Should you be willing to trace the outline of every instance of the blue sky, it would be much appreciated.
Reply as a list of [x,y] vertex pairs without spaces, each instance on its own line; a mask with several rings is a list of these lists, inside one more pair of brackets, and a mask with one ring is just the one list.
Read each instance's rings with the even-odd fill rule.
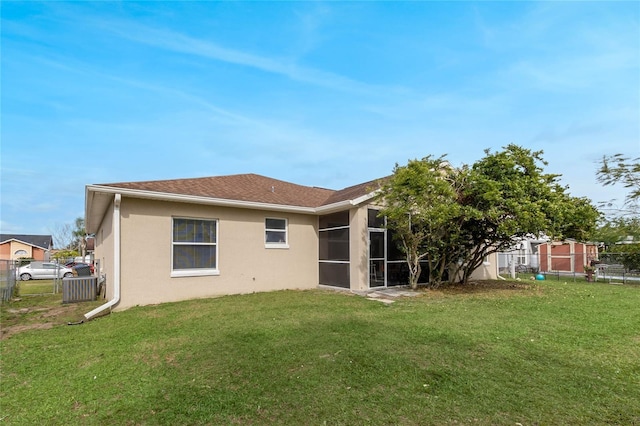
[[470,164],[483,157],[485,149],[498,150],[510,143],[545,152],[548,172],[560,173],[571,194],[599,201],[625,197],[624,189],[601,187],[595,180],[596,161],[605,154],[640,155],[640,2],[139,2],[2,2],[1,136],[1,233],[45,234],[83,214],[85,184],[255,173],[296,183],[338,189],[390,174],[394,165],[412,158],[446,154],[453,165]]

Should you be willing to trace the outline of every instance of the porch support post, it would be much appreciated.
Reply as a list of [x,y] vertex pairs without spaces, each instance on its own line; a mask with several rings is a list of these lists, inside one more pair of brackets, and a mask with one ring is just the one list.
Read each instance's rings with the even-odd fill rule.
[[350,286],[351,290],[364,290],[368,289],[369,270],[369,240],[367,224],[367,205],[353,208],[349,211],[350,227]]

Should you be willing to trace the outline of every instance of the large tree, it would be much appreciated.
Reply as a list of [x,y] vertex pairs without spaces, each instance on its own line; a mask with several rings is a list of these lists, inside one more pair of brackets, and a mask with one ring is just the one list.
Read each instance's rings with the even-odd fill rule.
[[457,200],[459,195],[457,171],[450,167],[443,157],[436,158],[429,156],[419,160],[410,160],[406,166],[396,165],[392,176],[384,181],[378,196],[384,207],[380,214],[386,216],[388,225],[392,230],[397,243],[405,255],[410,273],[409,280],[412,288],[416,288],[422,269],[421,262],[426,262],[429,268],[430,282],[441,282],[450,261],[450,242],[458,239],[460,229],[456,223],[463,215],[463,207]]
[[[640,157],[634,158],[620,154],[605,156],[600,160],[596,176],[599,182],[606,186],[621,184],[629,190],[621,209],[616,209],[613,214],[603,218],[595,234],[595,239],[604,245],[603,258],[609,262],[620,262],[629,270],[640,268]],[[607,206],[614,205],[613,200]]]
[[524,238],[545,235],[556,239],[573,238],[580,240],[587,240],[595,228],[599,213],[588,198],[570,196],[559,182],[559,175],[545,173],[543,169],[547,164],[542,155],[543,151],[533,151],[511,144],[499,152],[485,151],[485,156],[471,167],[462,202],[474,209],[475,216],[463,222],[463,228],[469,243],[459,262],[460,281],[466,282],[472,273],[488,255],[511,248],[514,244]]
[[379,200],[384,207],[380,213],[387,216],[388,226],[393,230],[406,257],[410,272],[410,284],[415,289],[420,272],[420,261],[425,262],[429,269],[429,285],[437,286],[444,282],[467,282],[471,274],[490,254],[507,249],[524,237],[544,234],[559,238],[571,237],[583,240],[593,231],[599,214],[588,199],[571,197],[559,183],[559,175],[544,174],[542,166],[546,164],[540,151],[535,152],[512,144],[495,153],[486,150],[483,158],[471,166],[455,169],[443,162],[443,157],[410,161],[406,166],[396,166],[393,175],[384,182],[379,193]]
[[593,240],[602,244],[606,250],[617,243],[627,240],[631,237],[631,241],[640,242],[640,217],[636,216],[611,216],[613,217],[603,218],[598,227],[593,235]]
[[66,250],[74,250],[83,255],[86,248],[86,233],[84,221],[83,217],[79,217],[72,223],[57,224],[54,229],[50,230],[54,240],[54,244],[56,248]]
[[83,258],[86,254],[86,235],[85,222],[83,217],[77,217],[74,222],[74,226],[73,235],[74,238],[73,245],[75,249],[76,247]]
[[620,184],[629,190],[625,200],[625,207],[631,209],[631,214],[637,215],[639,210],[638,203],[640,200],[640,157],[633,158],[619,153],[611,156],[604,156],[599,163],[599,167],[597,171],[597,180],[605,186]]

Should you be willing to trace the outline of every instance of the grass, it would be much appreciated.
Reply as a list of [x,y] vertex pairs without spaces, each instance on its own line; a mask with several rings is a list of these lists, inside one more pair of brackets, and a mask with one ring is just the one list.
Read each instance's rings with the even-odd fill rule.
[[640,287],[544,281],[527,283],[493,283],[425,293],[387,305],[349,294],[318,290],[263,293],[135,308],[103,317],[82,325],[21,332],[0,341],[2,359],[0,420],[7,424],[325,424],[336,425],[435,424],[640,424]]
[[[20,297],[21,296],[39,295],[50,294],[54,294],[56,291],[56,282],[53,280],[33,280],[25,281],[19,280],[17,284]],[[57,292],[62,292],[62,281],[58,279],[57,284]]]

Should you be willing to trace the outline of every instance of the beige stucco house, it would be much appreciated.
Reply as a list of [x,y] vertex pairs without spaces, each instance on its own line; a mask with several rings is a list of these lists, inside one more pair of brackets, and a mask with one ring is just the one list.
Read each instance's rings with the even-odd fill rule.
[[[356,290],[407,284],[406,265],[372,203],[377,185],[375,180],[340,190],[303,186],[254,174],[237,175],[187,179],[90,185],[86,187],[86,231],[95,234],[95,257],[106,277],[106,296],[111,302],[109,308],[124,309],[133,306],[231,294],[288,289],[309,289],[321,286]],[[486,265],[477,272],[479,278],[495,278],[495,266]]]

